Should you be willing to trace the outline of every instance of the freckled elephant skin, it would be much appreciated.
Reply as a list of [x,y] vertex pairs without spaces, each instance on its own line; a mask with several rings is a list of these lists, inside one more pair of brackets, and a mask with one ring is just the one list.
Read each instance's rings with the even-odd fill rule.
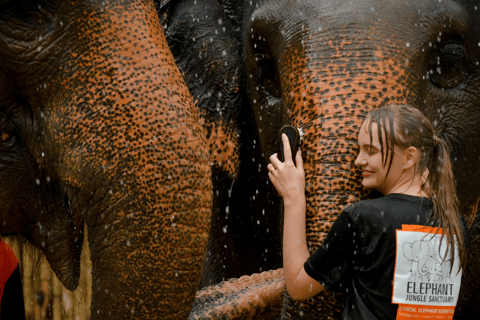
[[207,160],[207,142],[192,98],[176,66],[160,26],[153,1],[67,1],[57,2],[32,2],[0,1],[0,180],[0,202],[4,223],[0,230],[4,234],[22,234],[35,245],[42,249],[59,278],[67,288],[74,289],[78,281],[78,263],[84,222],[87,227],[93,268],[91,319],[159,319],[187,319],[201,275],[210,222],[211,196],[210,166]]
[[196,298],[190,315],[188,320],[202,319],[278,319],[278,315],[281,308],[281,302],[285,286],[282,268],[274,271],[265,272],[223,282],[217,285],[205,288],[197,292]]
[[[279,129],[287,123],[302,128],[305,133],[301,147],[305,162],[307,194],[307,240],[312,251],[319,246],[341,210],[353,202],[368,196],[361,187],[359,171],[354,168],[354,160],[358,151],[356,140],[359,128],[370,109],[392,102],[412,104],[426,114],[435,125],[436,133],[445,139],[450,146],[459,197],[468,218],[469,207],[480,197],[479,181],[480,133],[480,10],[478,2],[473,0],[429,1],[383,1],[371,0],[349,1],[307,0],[303,1],[271,0],[237,1],[221,0],[225,13],[222,19],[230,19],[242,61],[243,94],[247,96],[253,112],[265,162],[277,149],[276,137]],[[478,312],[480,288],[477,245],[472,245],[469,251],[469,260],[456,313],[458,319],[474,318]],[[331,296],[327,294],[301,304],[293,301],[286,295],[282,317],[296,319],[339,319],[340,305],[322,302]],[[218,16],[191,7],[192,26],[212,16],[212,21],[218,21]],[[476,219],[470,231],[470,239],[478,238],[478,224]],[[191,54],[216,54],[206,47]],[[208,5],[218,1],[198,0],[197,5]],[[239,127],[241,133],[252,124]],[[266,196],[260,193],[255,201]]]

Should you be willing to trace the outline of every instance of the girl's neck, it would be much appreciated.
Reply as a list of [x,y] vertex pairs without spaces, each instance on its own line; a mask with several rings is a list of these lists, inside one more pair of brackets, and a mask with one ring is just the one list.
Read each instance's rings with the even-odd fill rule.
[[409,189],[406,191],[402,192],[399,190],[400,191],[395,191],[395,190],[384,195],[391,194],[402,194],[414,196],[420,197],[424,197],[428,198],[428,195],[422,190],[415,190]]
[[387,190],[384,191],[380,190],[384,195],[393,194],[391,193],[403,194],[421,197],[428,197],[428,196],[423,189],[422,186],[425,180],[421,175],[415,175],[413,179],[409,179],[404,176],[395,183]]

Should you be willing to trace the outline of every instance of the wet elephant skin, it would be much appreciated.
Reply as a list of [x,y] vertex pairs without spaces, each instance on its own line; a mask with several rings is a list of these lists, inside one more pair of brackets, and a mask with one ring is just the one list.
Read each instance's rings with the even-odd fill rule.
[[[252,108],[264,163],[268,163],[268,156],[277,150],[276,139],[278,130],[285,124],[295,125],[304,131],[301,148],[305,163],[307,186],[307,236],[311,251],[319,246],[339,212],[352,202],[368,196],[361,186],[359,171],[353,166],[357,151],[356,138],[361,124],[370,109],[392,102],[412,104],[426,114],[435,125],[436,133],[444,138],[450,146],[458,192],[466,218],[471,222],[469,258],[455,318],[469,319],[479,311],[478,251],[475,240],[478,236],[478,221],[469,219],[480,192],[476,186],[479,182],[480,104],[480,31],[478,2],[471,0],[443,1],[379,1],[371,0],[349,1],[329,1],[323,0],[289,1],[285,0],[229,1],[197,0],[190,8],[189,15],[173,17],[167,24],[167,29],[186,30],[198,24],[204,25],[210,20],[217,23],[212,32],[229,32],[237,39],[238,55],[231,60],[242,62],[241,89]],[[340,305],[321,302],[332,297],[326,294],[301,304],[292,301],[287,295],[284,302],[283,317],[305,319],[339,319]],[[203,46],[191,54],[216,55],[221,60],[221,51]],[[223,12],[195,10],[194,6],[214,6],[223,5]],[[183,73],[189,73],[188,54],[179,55],[173,50],[176,60],[184,59]],[[258,194],[256,202],[271,195],[266,192]],[[183,1],[172,6],[178,13]],[[200,29],[199,33],[208,34],[208,30]],[[176,23],[188,25],[180,28]]]
[[281,267],[281,217],[280,203],[265,179],[266,171],[257,130],[252,126],[255,122],[252,111],[245,96],[241,74],[242,64],[234,29],[221,4],[216,2],[190,0],[181,2],[157,3],[161,22],[167,26],[166,31],[167,40],[180,70],[199,109],[208,133],[212,166],[213,198],[212,222],[205,265],[200,288],[228,279]]
[[201,275],[210,222],[211,196],[210,166],[207,160],[207,144],[198,113],[167,45],[152,1],[17,1],[1,0],[0,5],[0,181],[1,233],[5,235],[23,234],[32,244],[42,249],[58,277],[67,288],[74,289],[78,283],[79,259],[84,223],[87,227],[93,268],[91,319],[157,319],[160,313],[163,319],[182,319],[188,316]]

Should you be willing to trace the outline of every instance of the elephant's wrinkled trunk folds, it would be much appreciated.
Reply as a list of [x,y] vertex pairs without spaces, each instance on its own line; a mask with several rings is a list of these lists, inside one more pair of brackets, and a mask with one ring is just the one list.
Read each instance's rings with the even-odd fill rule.
[[153,3],[136,1],[92,2],[92,4],[77,4],[68,26],[73,48],[66,53],[69,57],[52,85],[59,89],[52,103],[55,107],[42,117],[46,129],[45,144],[53,147],[59,155],[58,177],[71,190],[81,207],[87,227],[93,267],[92,299],[91,310],[92,319],[159,319],[186,319],[190,310],[201,274],[207,241],[211,206],[211,190],[210,171],[203,134],[192,99],[174,62],[160,27]]

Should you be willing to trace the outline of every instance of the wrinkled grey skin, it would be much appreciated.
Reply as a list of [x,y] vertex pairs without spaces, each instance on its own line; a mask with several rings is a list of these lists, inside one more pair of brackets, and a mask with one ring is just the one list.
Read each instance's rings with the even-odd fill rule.
[[[244,138],[243,133],[251,130],[252,123],[238,124],[243,145],[262,147],[256,155],[263,157],[263,167],[278,147],[276,141],[278,131],[285,123],[301,127],[306,133],[302,143],[307,183],[307,237],[312,248],[318,247],[335,218],[347,204],[368,196],[361,187],[359,174],[353,163],[357,153],[356,135],[369,109],[392,102],[412,104],[426,114],[434,124],[437,134],[446,140],[450,148],[459,197],[464,215],[470,223],[468,263],[456,312],[455,319],[470,319],[480,311],[479,246],[475,240],[478,236],[478,218],[470,219],[471,207],[480,196],[480,96],[480,9],[476,0],[425,1],[421,3],[412,0],[392,1],[367,0],[353,1],[311,0],[299,1],[277,0],[232,1],[198,0],[193,2],[185,0],[166,4],[168,15],[163,21],[169,43],[183,74],[192,74],[196,67],[192,60],[207,56],[212,60],[241,66],[241,96],[249,102],[239,106],[244,118],[251,112],[256,122],[256,132]],[[283,316],[287,318],[318,319],[338,317],[339,305],[318,307],[310,302],[300,305],[286,296]],[[273,210],[279,207],[265,205],[278,202],[265,185],[254,200],[261,206]],[[202,84],[207,80],[200,78],[186,81],[194,96],[204,97]],[[265,170],[260,168],[258,173],[250,170],[248,180],[267,181]],[[212,37],[217,41],[214,47],[195,45]],[[278,219],[278,212],[267,211],[266,215]],[[231,37],[236,41],[236,51],[231,49]],[[241,157],[243,162],[255,166],[248,158]],[[224,10],[204,10],[222,5]],[[268,242],[263,248],[279,248]],[[221,42],[228,54],[222,56]],[[213,97],[220,90],[212,86]],[[228,263],[228,256],[220,260]],[[252,235],[258,230],[247,230]],[[227,196],[236,197],[235,191]],[[246,179],[241,173],[239,180]],[[217,74],[220,79],[225,75]]]

